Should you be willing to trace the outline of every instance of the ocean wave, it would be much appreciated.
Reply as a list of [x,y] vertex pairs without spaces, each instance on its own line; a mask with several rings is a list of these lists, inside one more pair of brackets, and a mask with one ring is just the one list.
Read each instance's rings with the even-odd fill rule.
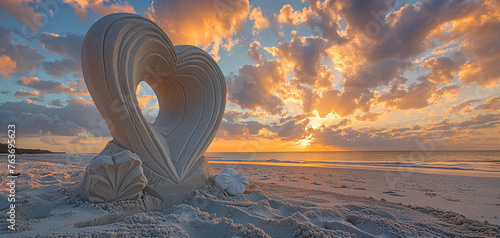
[[500,172],[500,170],[475,168],[473,163],[463,163],[463,161],[459,161],[462,163],[436,164],[417,163],[405,162],[357,162],[335,161],[294,161],[273,159],[263,160],[234,159],[223,159],[211,160],[209,157],[209,161],[220,162],[233,162],[256,163],[284,163],[282,164],[291,163],[302,164],[310,166],[319,165],[345,165],[360,166],[375,167],[408,168],[433,169],[454,170],[471,171],[494,172]]

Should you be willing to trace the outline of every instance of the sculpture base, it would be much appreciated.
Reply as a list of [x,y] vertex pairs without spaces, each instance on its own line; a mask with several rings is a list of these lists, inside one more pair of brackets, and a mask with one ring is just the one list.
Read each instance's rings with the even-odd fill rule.
[[159,209],[164,209],[183,202],[191,197],[196,189],[202,186],[206,185],[210,183],[210,178],[215,177],[215,173],[211,167],[208,163],[204,156],[202,156],[195,165],[191,171],[190,175],[184,179],[184,180],[181,184],[177,184],[169,180],[165,180],[160,183],[152,185],[153,184],[149,184],[142,190],[149,194],[162,200],[162,203]]
[[175,183],[171,180],[160,176],[142,165],[140,158],[132,152],[122,147],[113,140],[110,141],[102,152],[92,160],[87,168],[83,179],[76,191],[77,195],[83,200],[93,202],[112,202],[121,200],[136,199],[142,196],[143,191],[161,200],[161,205],[152,209],[164,209],[180,203],[191,197],[196,189],[209,183],[210,179],[216,175],[204,156],[200,157],[189,173],[180,184]]

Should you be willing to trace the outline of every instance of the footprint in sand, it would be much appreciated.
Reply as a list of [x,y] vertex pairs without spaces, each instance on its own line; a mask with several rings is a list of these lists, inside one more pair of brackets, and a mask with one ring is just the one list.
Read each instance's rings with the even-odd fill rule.
[[382,193],[387,194],[392,196],[396,196],[405,197],[405,195],[398,194],[397,192],[393,191],[387,191]]
[[333,187],[336,188],[350,188],[345,185],[340,185],[342,186]]
[[358,188],[354,188],[352,189],[359,190],[367,190],[364,188],[360,187]]

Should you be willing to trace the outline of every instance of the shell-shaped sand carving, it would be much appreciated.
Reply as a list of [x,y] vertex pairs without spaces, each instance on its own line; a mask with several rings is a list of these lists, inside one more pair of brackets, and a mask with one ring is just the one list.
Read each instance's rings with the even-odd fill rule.
[[246,187],[249,183],[247,178],[242,174],[237,174],[233,168],[226,168],[217,176],[215,182],[216,186],[217,186],[225,190],[228,194],[233,196],[240,195],[244,193],[246,189]]
[[139,198],[142,194],[142,191],[148,183],[147,179],[143,172],[142,163],[139,157],[129,150],[121,150],[111,149],[117,147],[112,140],[103,152],[93,159],[87,167],[86,174],[80,189],[80,195],[88,200],[92,202],[110,202],[114,201]]

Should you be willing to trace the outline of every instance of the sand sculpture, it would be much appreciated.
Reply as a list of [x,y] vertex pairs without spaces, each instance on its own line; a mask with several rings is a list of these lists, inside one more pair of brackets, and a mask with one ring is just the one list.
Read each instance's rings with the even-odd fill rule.
[[[91,162],[79,190],[81,197],[96,200],[110,201],[139,196],[142,190],[161,198],[165,206],[182,201],[196,187],[207,183],[209,177],[215,174],[203,155],[213,139],[222,119],[226,100],[226,88],[224,76],[217,64],[205,51],[193,46],[174,46],[167,36],[154,22],[137,15],[121,13],[106,16],[97,21],[88,31],[82,47],[82,68],[86,84],[95,104],[106,122],[113,138],[104,151]],[[159,102],[159,113],[154,123],[150,124],[145,119],[138,104],[135,92],[139,83],[144,81],[149,84],[156,94]],[[130,171],[130,164],[142,169]],[[104,184],[107,189],[99,189]],[[115,195],[109,196],[110,190]],[[115,179],[124,181],[108,181]]]

